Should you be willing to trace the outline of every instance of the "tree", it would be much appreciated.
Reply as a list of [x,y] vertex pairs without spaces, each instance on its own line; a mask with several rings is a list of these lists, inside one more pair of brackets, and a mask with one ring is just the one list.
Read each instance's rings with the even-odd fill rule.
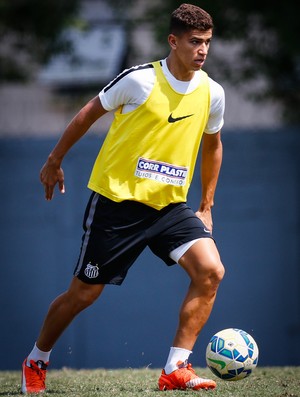
[[[257,99],[262,100],[266,98],[273,99],[282,105],[284,121],[293,124],[300,123],[300,67],[300,48],[298,38],[300,7],[300,2],[293,0],[287,0],[283,3],[275,3],[269,0],[200,0],[193,0],[192,3],[205,9],[213,16],[215,27],[214,35],[222,44],[224,51],[211,63],[209,58],[206,66],[211,74],[237,85],[247,82],[255,83],[252,95]],[[183,2],[177,0],[149,1],[148,11],[144,13],[148,22],[152,23],[156,32],[158,43],[166,42],[166,37],[168,33],[169,14]],[[111,5],[120,0],[110,0]],[[265,83],[257,86],[257,81]]]
[[64,50],[68,47],[68,43],[62,38],[61,33],[65,27],[69,25],[73,20],[78,10],[80,0],[4,0],[0,0],[0,38],[1,42],[0,55],[0,81],[6,80],[23,80],[30,76],[32,71],[37,64],[42,64],[48,61],[52,55],[56,54]]

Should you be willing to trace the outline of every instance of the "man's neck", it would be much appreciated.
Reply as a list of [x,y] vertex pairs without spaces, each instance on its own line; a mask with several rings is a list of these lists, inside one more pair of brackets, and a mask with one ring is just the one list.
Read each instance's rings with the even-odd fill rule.
[[188,71],[185,69],[180,67],[179,63],[174,61],[171,53],[166,59],[166,63],[168,68],[170,72],[177,80],[184,81],[188,81],[192,80],[195,74],[195,71],[190,70]]

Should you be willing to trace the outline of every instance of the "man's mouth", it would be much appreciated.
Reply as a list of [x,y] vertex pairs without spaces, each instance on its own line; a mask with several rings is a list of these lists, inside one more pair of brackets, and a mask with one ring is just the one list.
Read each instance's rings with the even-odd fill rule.
[[195,61],[194,61],[197,65],[202,66],[204,64],[205,60],[206,59],[201,58],[203,59],[195,59]]

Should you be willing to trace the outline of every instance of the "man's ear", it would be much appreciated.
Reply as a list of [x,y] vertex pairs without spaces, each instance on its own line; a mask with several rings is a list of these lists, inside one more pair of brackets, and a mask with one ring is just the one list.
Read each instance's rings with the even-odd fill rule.
[[177,39],[175,35],[174,34],[170,34],[168,37],[168,41],[171,48],[171,49],[175,50],[173,49],[176,49],[177,45]]

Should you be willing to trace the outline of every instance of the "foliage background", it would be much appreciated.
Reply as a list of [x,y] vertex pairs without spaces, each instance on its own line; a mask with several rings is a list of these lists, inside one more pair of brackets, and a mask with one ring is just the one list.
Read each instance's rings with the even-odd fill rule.
[[[300,121],[300,112],[296,109],[300,108],[300,47],[298,37],[299,26],[300,2],[287,0],[283,3],[275,4],[269,0],[213,0],[194,0],[193,3],[207,10],[213,17],[215,24],[215,37],[220,41],[222,50],[212,56],[207,63],[211,75],[216,78],[226,79],[235,85],[242,85],[246,82],[253,83],[253,89],[250,93],[254,99],[262,101],[266,98],[272,98],[283,106],[283,117],[286,123],[297,125]],[[78,24],[80,7],[85,0],[43,0],[16,0],[12,1],[0,0],[0,39],[2,44],[0,50],[0,81],[22,79],[28,78],[34,70],[35,66],[46,62],[57,53],[71,50],[70,45],[63,37],[62,33],[66,27]],[[129,0],[125,2],[118,0],[104,0],[115,8],[115,17],[126,22],[129,31],[134,25],[146,22],[153,27],[159,46],[152,51],[161,50],[160,54],[165,54],[166,48],[162,43],[166,43],[165,39],[168,32],[169,14],[183,1],[171,0],[145,2],[140,15],[136,11],[142,0]]]
[[[300,123],[300,114],[297,110],[300,105],[300,47],[298,37],[299,25],[300,3],[293,0],[287,0],[283,3],[275,4],[269,0],[245,0],[241,1],[235,0],[195,0],[191,2],[205,9],[212,15],[215,25],[215,37],[221,42],[223,50],[209,59],[206,65],[210,70],[211,74],[217,78],[225,79],[236,85],[242,85],[249,81],[253,85],[254,89],[251,93],[255,100],[274,99],[283,105],[283,117],[288,124],[296,124]],[[183,2],[175,0],[166,0],[162,2],[150,2],[143,16],[153,25],[158,43],[164,43],[168,32],[168,22],[170,13]],[[119,0],[109,0],[112,5],[119,6]],[[130,11],[126,14],[130,16]]]
[[66,27],[75,22],[75,18],[79,10],[80,0],[45,0],[41,1],[37,0],[0,0],[0,39],[1,43],[0,52],[0,81],[14,80],[24,80],[30,76],[36,64],[45,63],[54,55],[58,53],[69,49],[69,43],[62,38],[61,33]]

